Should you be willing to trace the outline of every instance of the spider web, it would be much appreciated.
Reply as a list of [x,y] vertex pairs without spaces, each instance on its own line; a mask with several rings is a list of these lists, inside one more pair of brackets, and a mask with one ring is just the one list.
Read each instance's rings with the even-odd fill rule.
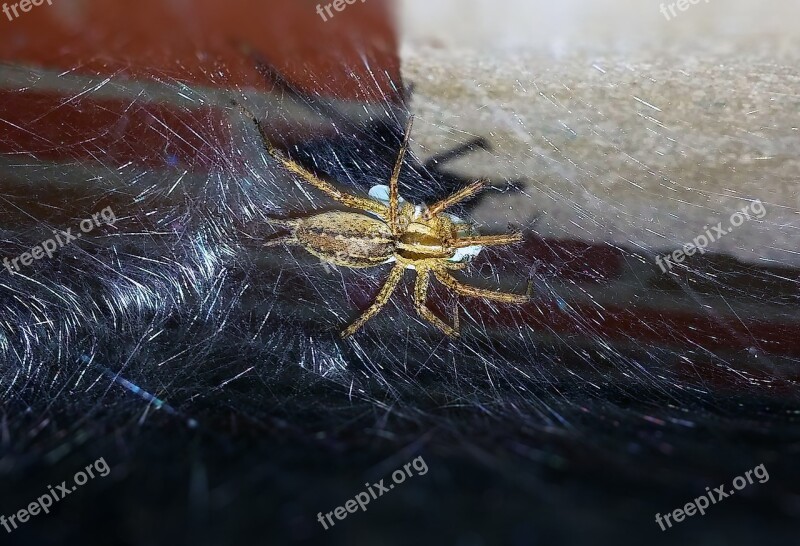
[[[769,130],[786,134],[793,122],[783,114],[796,109],[797,70],[750,62],[714,68],[716,77],[753,79],[746,95],[733,88],[681,102],[702,86],[681,79],[717,64],[692,67],[665,60],[529,58],[523,70],[451,68],[436,50],[406,53],[406,79],[415,86],[407,107],[417,115],[411,153],[401,179],[401,194],[412,203],[430,202],[453,192],[469,179],[489,176],[493,188],[455,212],[476,222],[482,234],[522,229],[526,243],[506,249],[484,249],[461,280],[478,286],[522,293],[531,281],[534,301],[522,308],[460,298],[434,285],[430,306],[449,321],[458,305],[464,335],[448,340],[413,311],[409,272],[388,306],[350,341],[337,334],[370,304],[391,266],[358,271],[329,267],[299,248],[263,248],[260,243],[274,232],[265,219],[331,209],[332,202],[279,169],[260,147],[255,129],[232,108],[208,113],[209,94],[156,72],[141,90],[130,94],[125,72],[94,78],[4,67],[7,92],[77,86],[62,104],[131,95],[123,109],[125,119],[145,118],[174,149],[127,151],[156,166],[110,160],[118,118],[71,150],[69,160],[41,160],[61,142],[41,133],[2,161],[3,256],[18,256],[57,230],[75,226],[105,205],[114,208],[117,222],[0,282],[0,352],[7,451],[45,458],[117,428],[122,443],[135,445],[137,431],[198,429],[216,437],[234,437],[242,426],[332,454],[370,448],[385,452],[425,450],[443,461],[480,465],[537,499],[553,474],[582,476],[577,482],[662,493],[658,506],[666,511],[706,485],[721,483],[762,461],[783,482],[763,495],[786,513],[787,491],[799,476],[782,453],[796,443],[796,328],[798,317],[797,193],[789,203],[770,191],[772,181],[790,181],[793,169],[766,161],[794,153],[796,139],[770,139]],[[287,152],[350,191],[363,193],[388,180],[406,111],[388,101],[357,121],[334,120],[335,133],[304,139],[286,137]],[[767,215],[745,223],[665,275],[654,260],[673,251],[758,199]],[[182,140],[151,108],[162,101],[178,113],[172,123],[213,127],[216,139]],[[494,151],[476,150],[453,163],[425,164],[425,160],[477,137],[487,138]],[[271,128],[291,127],[293,116],[275,105],[259,107],[245,89],[235,89],[234,97],[260,111]],[[729,137],[727,147],[710,149],[709,127]],[[490,66],[490,58],[463,54],[464,67]],[[564,79],[564,66],[584,65],[581,80]],[[65,117],[58,132],[77,134],[83,127]],[[23,130],[35,133],[38,122],[58,113],[54,106]],[[323,98],[310,98],[304,108],[317,113]],[[729,506],[727,522],[734,520],[740,507]]]

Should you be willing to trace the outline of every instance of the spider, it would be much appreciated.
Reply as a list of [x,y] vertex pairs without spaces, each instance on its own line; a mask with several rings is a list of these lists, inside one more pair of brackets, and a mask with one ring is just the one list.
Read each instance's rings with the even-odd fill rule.
[[[414,293],[415,308],[419,315],[447,335],[453,337],[459,337],[458,307],[452,327],[435,315],[426,305],[430,275],[459,295],[485,299],[517,305],[529,302],[529,296],[487,290],[463,284],[450,274],[450,270],[463,270],[467,264],[462,261],[476,254],[484,246],[502,246],[522,241],[521,233],[481,236],[476,234],[472,226],[445,212],[450,207],[475,195],[486,186],[487,180],[479,180],[431,206],[414,206],[403,201],[398,194],[398,181],[403,160],[408,147],[413,118],[409,117],[387,191],[384,186],[375,186],[370,193],[373,199],[351,195],[342,191],[283,154],[269,140],[258,118],[241,105],[234,103],[256,126],[265,150],[287,170],[343,205],[358,212],[337,211],[323,212],[292,219],[266,219],[271,224],[287,229],[289,233],[266,242],[265,246],[300,246],[326,263],[349,268],[369,268],[388,263],[395,263],[382,287],[372,303],[353,323],[340,333],[343,338],[351,337],[384,308],[407,268],[416,270]],[[388,199],[381,202],[381,192],[388,193]]]

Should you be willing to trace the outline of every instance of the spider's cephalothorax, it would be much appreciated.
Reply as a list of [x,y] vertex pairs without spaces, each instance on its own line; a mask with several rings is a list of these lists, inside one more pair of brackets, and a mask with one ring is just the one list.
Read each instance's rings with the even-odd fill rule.
[[410,133],[411,119],[406,127],[404,138],[388,187],[376,186],[370,193],[373,199],[349,195],[317,176],[276,149],[268,139],[258,119],[246,110],[241,108],[257,127],[267,152],[288,170],[347,207],[361,212],[331,211],[294,219],[269,221],[289,230],[289,234],[267,242],[266,246],[283,245],[299,245],[325,262],[349,268],[365,268],[387,263],[395,264],[372,305],[353,323],[341,333],[343,338],[352,335],[383,308],[399,282],[405,269],[415,269],[417,275],[414,292],[415,307],[421,316],[450,336],[458,336],[458,316],[456,311],[453,328],[441,320],[426,305],[430,274],[459,295],[484,298],[510,304],[522,304],[528,301],[528,296],[486,290],[462,284],[451,275],[449,270],[463,269],[466,265],[463,260],[476,254],[482,246],[505,245],[521,241],[520,233],[483,236],[475,235],[470,226],[444,210],[473,196],[484,187],[486,181],[479,181],[430,206],[415,206],[404,202],[398,195],[398,180]]

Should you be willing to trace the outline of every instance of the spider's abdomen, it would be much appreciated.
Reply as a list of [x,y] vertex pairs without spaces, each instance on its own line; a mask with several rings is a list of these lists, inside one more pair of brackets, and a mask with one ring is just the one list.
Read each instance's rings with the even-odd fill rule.
[[356,213],[334,211],[319,214],[297,221],[294,233],[295,238],[304,248],[324,261],[337,265],[354,268],[371,267],[385,262],[394,255],[395,248],[388,225],[379,219]]

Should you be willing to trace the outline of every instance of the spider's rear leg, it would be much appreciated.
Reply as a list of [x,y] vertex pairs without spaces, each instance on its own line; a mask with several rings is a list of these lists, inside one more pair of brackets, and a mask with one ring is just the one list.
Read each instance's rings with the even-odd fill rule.
[[292,230],[296,229],[300,221],[293,219],[282,219],[269,217],[265,217],[264,220],[270,225]]
[[274,234],[271,238],[267,239],[263,244],[264,247],[284,246],[291,246],[300,244],[294,235],[294,232],[298,225],[298,220],[286,219],[281,219],[266,217],[265,220],[269,225],[289,230],[289,233]]
[[371,306],[354,322],[340,333],[342,338],[346,338],[351,336],[359,330],[363,325],[377,314],[386,304],[401,278],[406,267],[401,264],[396,264],[390,272],[388,277]]
[[298,245],[301,243],[291,234],[285,234],[287,235],[282,235],[268,239],[261,245],[265,247],[284,246],[291,246]]
[[459,324],[458,315],[458,308],[456,305],[456,316],[454,322],[455,328],[451,327],[433,313],[427,306],[427,295],[430,279],[430,269],[427,267],[417,266],[417,274],[414,292],[414,301],[417,312],[426,320],[441,330],[442,332],[451,337],[457,337],[460,335],[457,329]]

